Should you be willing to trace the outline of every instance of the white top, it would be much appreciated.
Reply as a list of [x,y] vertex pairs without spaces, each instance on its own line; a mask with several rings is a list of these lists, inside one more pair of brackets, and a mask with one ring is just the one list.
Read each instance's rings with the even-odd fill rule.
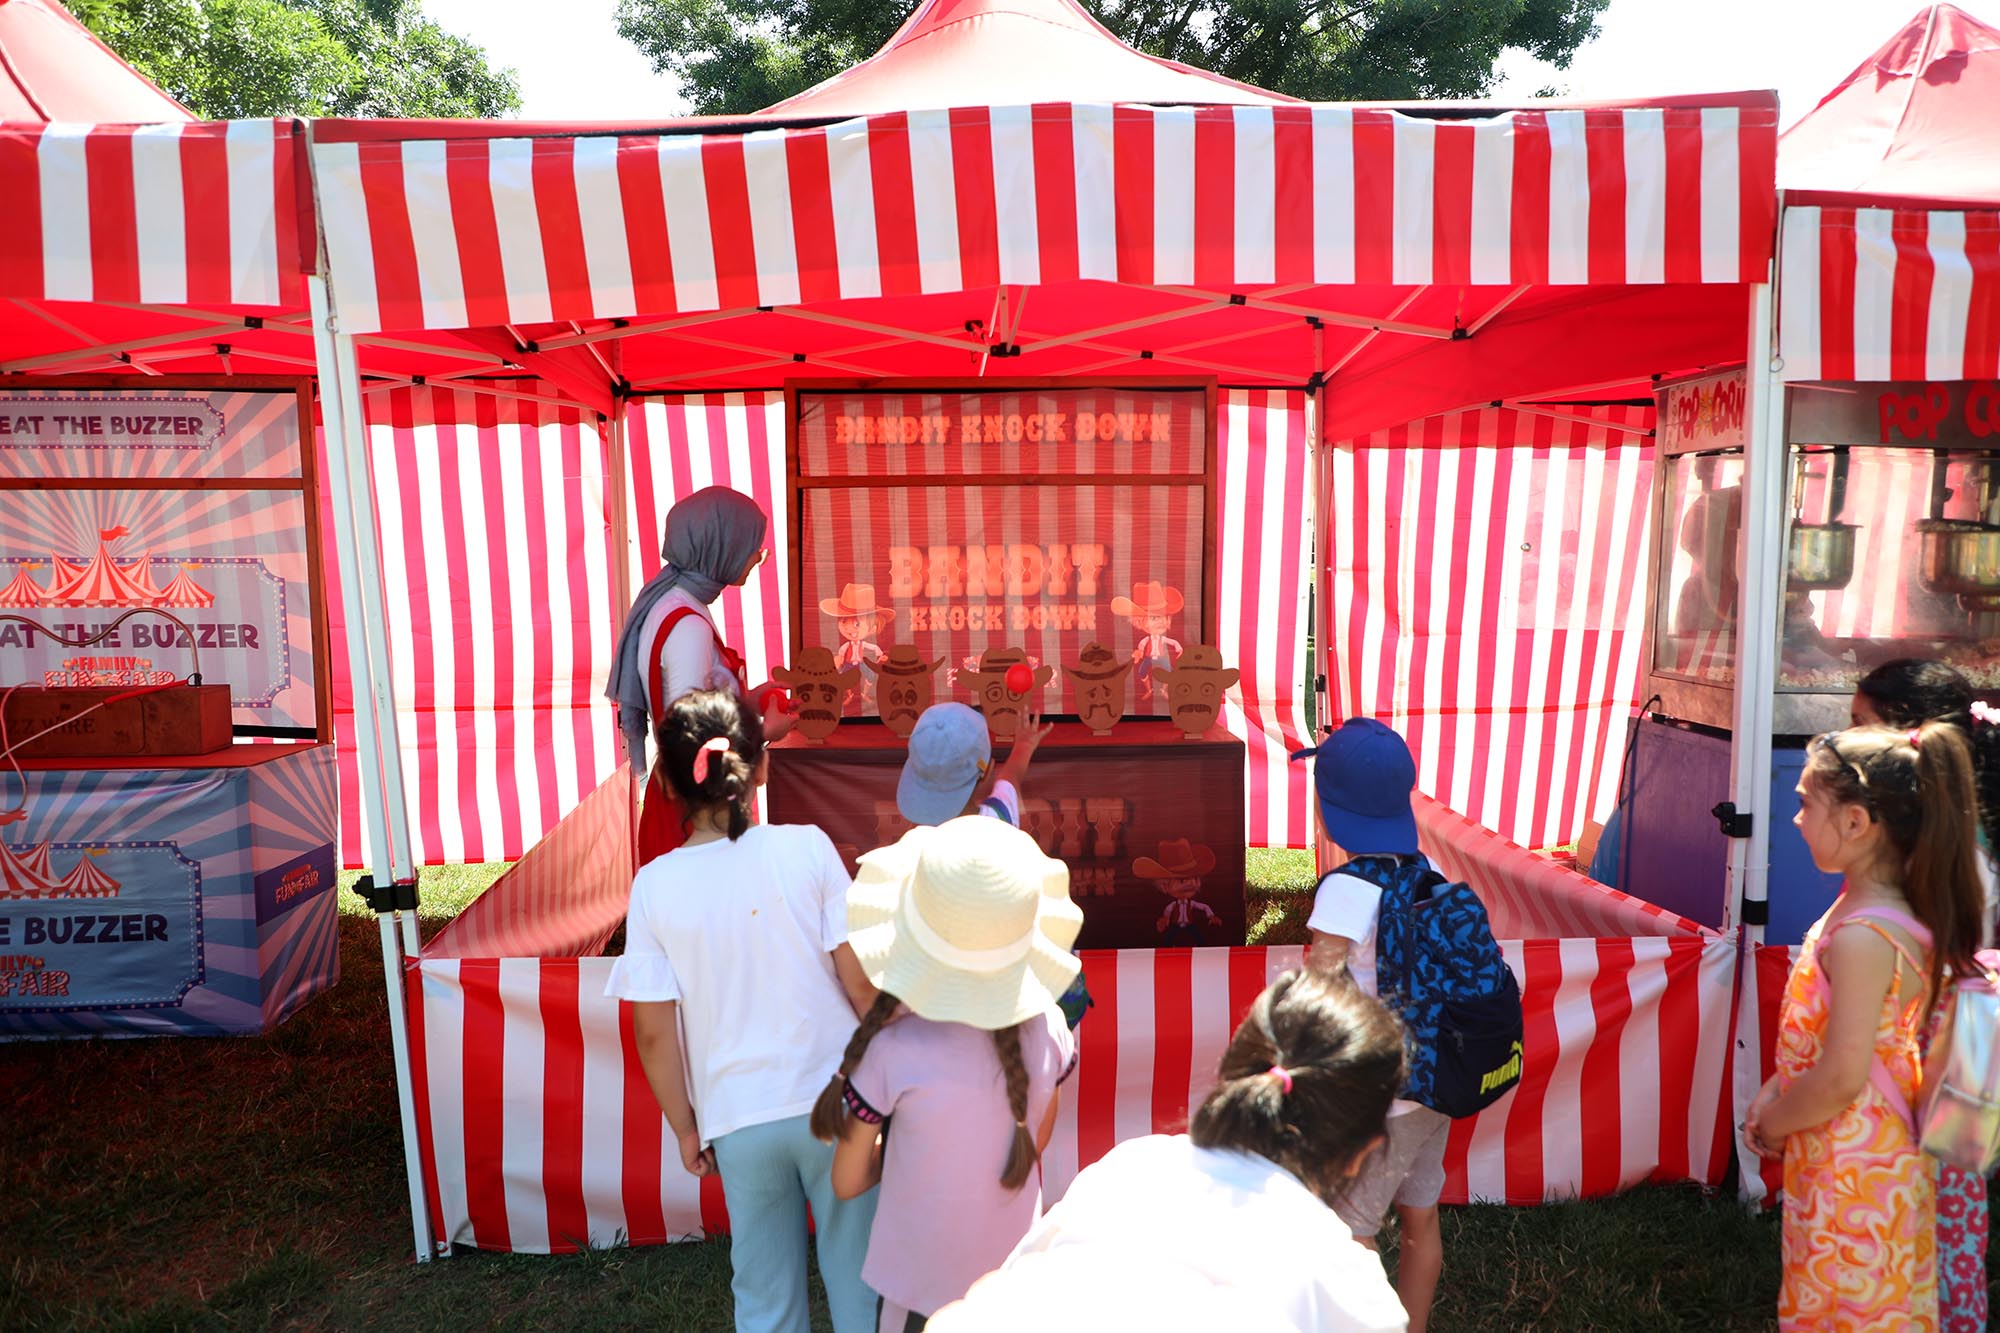
[[981,805],[980,814],[999,819],[1017,828],[1021,827],[1021,798],[1018,790],[1012,782],[999,778]]
[[[1371,996],[1379,996],[1376,947],[1382,891],[1369,881],[1343,870],[1327,874],[1316,891],[1313,908],[1307,923],[1308,929],[1349,941],[1347,968],[1359,988]],[[1389,1115],[1405,1114],[1419,1104],[1398,1098],[1391,1105]]]
[[[933,1321],[941,1329],[998,1327],[980,1313],[988,1302],[1013,1308],[1024,1294],[1043,1312],[1094,1308],[1090,1291],[1118,1292],[1127,1304],[1161,1282],[1173,1283],[1177,1308],[1230,1312],[1224,1328],[1392,1332],[1406,1328],[1406,1316],[1377,1255],[1361,1246],[1335,1212],[1284,1169],[1255,1154],[1197,1147],[1185,1136],[1148,1136],[1120,1144],[1077,1176],[1062,1199],[1031,1229],[999,1272],[982,1280],[952,1312],[966,1314],[959,1322]],[[1125,1327],[1194,1327],[1180,1317],[1165,1322],[1125,1323]],[[1148,1316],[1161,1303],[1146,1299]]]
[[[717,653],[715,628],[709,606],[699,601],[682,587],[676,586],[660,596],[642,621],[641,653],[648,673],[646,681],[649,702],[652,696],[654,662],[650,658],[654,637],[668,616],[678,609],[691,609],[698,614],[683,619],[668,636],[659,662],[664,666],[663,700],[669,706],[687,692],[699,689],[741,690],[740,683]],[[656,759],[649,731],[648,755]],[[652,718],[655,727],[661,719]]]
[[831,841],[817,826],[753,824],[741,837],[679,847],[642,867],[634,879],[627,920],[626,953],[614,964],[605,995],[631,1001],[679,1001],[689,1091],[704,1144],[737,1129],[806,1114],[838,1066],[856,1019],[829,956],[847,938],[846,895],[851,881]]

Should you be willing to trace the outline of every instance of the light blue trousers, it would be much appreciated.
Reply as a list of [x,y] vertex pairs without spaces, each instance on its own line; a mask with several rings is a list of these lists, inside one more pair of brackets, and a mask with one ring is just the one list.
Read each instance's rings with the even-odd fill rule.
[[731,1230],[732,1285],[737,1333],[808,1333],[807,1268],[807,1204],[811,1207],[820,1271],[836,1333],[873,1333],[877,1319],[877,1296],[860,1278],[876,1206],[876,1190],[848,1202],[836,1199],[829,1180],[834,1148],[811,1137],[807,1115],[738,1129],[712,1142],[725,1195]]

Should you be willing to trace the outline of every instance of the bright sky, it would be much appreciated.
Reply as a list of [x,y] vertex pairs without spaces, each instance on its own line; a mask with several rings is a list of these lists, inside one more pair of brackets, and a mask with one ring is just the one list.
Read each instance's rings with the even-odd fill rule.
[[[1783,124],[1791,124],[1921,6],[1917,0],[1613,0],[1601,18],[1598,38],[1581,49],[1566,72],[1543,66],[1517,52],[1502,57],[1500,98],[1526,98],[1547,85],[1578,98],[1633,98],[1661,94],[1776,88],[1781,95]],[[424,0],[424,12],[448,29],[484,44],[492,61],[519,71],[524,117],[534,119],[642,119],[672,116],[687,110],[668,79],[652,73],[645,59],[614,30],[612,0]],[[1985,22],[2000,25],[2000,0],[1958,0],[1959,6]]]

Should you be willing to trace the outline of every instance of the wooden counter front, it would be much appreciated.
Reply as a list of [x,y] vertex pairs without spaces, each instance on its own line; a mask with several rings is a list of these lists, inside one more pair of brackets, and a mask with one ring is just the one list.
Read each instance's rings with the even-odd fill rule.
[[[1110,948],[1242,944],[1245,935],[1244,744],[1221,728],[1192,741],[1164,720],[1121,722],[1110,737],[1096,738],[1079,723],[1060,723],[1038,752],[1025,783],[1023,823],[1047,852],[1070,865],[1072,896],[1086,914],[1078,948]],[[829,833],[851,868],[862,852],[895,840],[909,827],[895,808],[895,788],[907,753],[904,741],[878,724],[849,722],[824,744],[810,745],[795,733],[771,748],[767,806],[771,822],[818,824]]]

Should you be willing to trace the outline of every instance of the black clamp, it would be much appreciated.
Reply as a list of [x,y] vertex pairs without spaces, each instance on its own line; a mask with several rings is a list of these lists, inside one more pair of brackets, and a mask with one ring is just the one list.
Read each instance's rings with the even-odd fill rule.
[[1723,836],[1732,839],[1746,839],[1752,837],[1753,814],[1747,811],[1739,812],[1733,802],[1723,801],[1712,807],[1711,814],[1717,821]]
[[395,881],[386,885],[378,885],[372,874],[363,874],[354,884],[351,891],[364,900],[372,911],[379,913],[418,909],[418,882],[416,878]]
[[1741,904],[1740,924],[1751,926],[1765,926],[1769,924],[1770,916],[1768,900],[1746,900]]

